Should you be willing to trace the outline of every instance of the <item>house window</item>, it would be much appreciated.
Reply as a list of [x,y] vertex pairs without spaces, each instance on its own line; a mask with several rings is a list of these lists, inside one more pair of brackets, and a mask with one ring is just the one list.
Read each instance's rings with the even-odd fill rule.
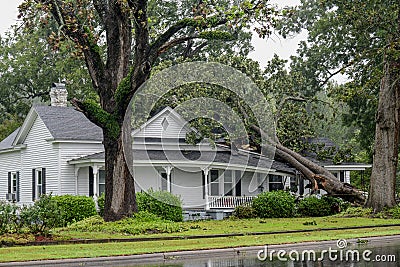
[[99,170],[99,195],[103,194],[104,192],[105,194],[105,170]]
[[39,198],[43,191],[43,174],[42,170],[37,170],[37,178],[36,193],[37,198],[38,196]]
[[258,188],[260,193],[264,192],[265,190],[264,183],[266,176],[265,178],[265,174],[260,173],[256,173]]
[[12,173],[12,188],[11,193],[16,193],[17,191],[17,173]]
[[167,191],[168,187],[167,186],[167,174],[166,172],[162,172],[160,173],[161,181],[161,190],[163,191]]
[[298,191],[298,187],[297,178],[295,177],[290,177],[290,191],[294,193],[297,193]]
[[339,174],[340,183],[341,181],[342,183],[345,182],[345,172],[344,171],[340,171]]
[[227,196],[232,196],[233,194],[234,187],[233,186],[233,172],[230,170],[226,170],[224,173],[224,182],[223,180],[224,188],[224,195]]
[[[236,194],[234,171],[230,170],[226,170],[220,178],[219,175],[219,171],[217,170],[210,170],[210,195],[213,196],[232,196]],[[238,188],[240,194],[241,188]],[[239,178],[240,180],[240,175]]]
[[219,194],[219,174],[218,170],[210,170],[210,181],[211,193],[210,191],[211,196],[218,196]]
[[270,175],[269,178],[269,191],[273,191],[282,190],[284,189],[283,178],[282,176],[274,175]]
[[19,201],[19,172],[8,172],[8,192],[6,196],[6,199],[10,201]]
[[39,168],[37,169],[32,169],[32,201],[34,201],[38,199],[41,195],[46,194],[46,169],[44,168]]

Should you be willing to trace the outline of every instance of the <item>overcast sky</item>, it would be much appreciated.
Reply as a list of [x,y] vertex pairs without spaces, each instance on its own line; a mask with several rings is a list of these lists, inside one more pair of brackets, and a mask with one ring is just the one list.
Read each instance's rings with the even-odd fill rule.
[[[254,35],[253,40],[253,44],[256,50],[250,54],[250,57],[260,62],[261,66],[265,66],[267,61],[272,58],[275,53],[281,57],[285,59],[289,59],[290,55],[294,55],[296,52],[298,41],[306,39],[306,33],[289,40],[280,38],[277,36],[273,36],[267,39],[261,39]],[[2,0],[0,11],[0,34],[2,35],[13,24],[17,23],[17,18],[18,12],[17,7],[23,0]],[[282,6],[299,4],[301,0],[287,0],[283,1],[275,0],[271,0],[270,3],[276,3]]]

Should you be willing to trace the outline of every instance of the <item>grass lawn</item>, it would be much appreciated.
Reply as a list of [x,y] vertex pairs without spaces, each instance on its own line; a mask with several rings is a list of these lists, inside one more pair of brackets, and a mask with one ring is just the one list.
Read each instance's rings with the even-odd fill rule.
[[372,236],[400,234],[400,227],[389,227],[385,228],[331,231],[323,232],[319,231],[310,233],[281,234],[264,236],[246,236],[222,238],[199,239],[183,240],[159,241],[153,241],[125,243],[87,244],[71,245],[39,246],[0,248],[0,262],[20,261],[50,259],[80,258],[85,257],[93,257],[123,255],[130,255],[148,253],[177,251],[216,248],[237,247],[241,246],[262,245],[271,244],[294,243],[308,241],[330,240],[367,237]]
[[[308,241],[331,240],[342,238],[346,239],[351,238],[400,234],[400,226],[389,226],[391,227],[347,230],[319,231],[304,233],[261,235],[199,239],[190,239],[159,241],[151,241],[124,243],[86,244],[20,247],[0,248],[0,262],[53,259],[108,256],[117,255],[127,255],[186,250],[233,247],[270,244],[292,243]],[[333,217],[313,218],[267,219],[235,220],[191,222],[182,223],[182,227],[188,230],[178,233],[142,235],[129,235],[105,233],[72,232],[63,230],[55,231],[60,239],[79,238],[109,238],[155,236],[180,236],[210,234],[233,233],[263,232],[293,230],[326,228],[391,224],[400,223],[400,220],[389,219],[343,218],[332,216]],[[315,221],[316,225],[306,225],[302,223]]]
[[[365,218],[364,217],[348,218],[329,216],[331,217],[307,218],[296,218],[274,219],[254,219],[232,220],[226,220],[216,221],[214,220],[206,221],[186,222],[180,223],[184,231],[177,233],[144,234],[138,235],[130,235],[117,233],[89,232],[75,231],[60,229],[55,231],[55,234],[58,235],[57,239],[61,239],[80,238],[85,239],[108,238],[126,238],[143,237],[166,236],[183,236],[211,234],[247,233],[252,232],[269,232],[276,231],[299,230],[309,229],[332,228],[340,228],[356,226],[371,226],[391,224],[400,224],[400,219]],[[314,223],[309,225],[303,225],[308,222]]]

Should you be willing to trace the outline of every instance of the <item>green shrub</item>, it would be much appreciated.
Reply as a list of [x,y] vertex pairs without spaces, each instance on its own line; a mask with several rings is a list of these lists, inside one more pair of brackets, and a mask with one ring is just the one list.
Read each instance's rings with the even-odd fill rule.
[[331,215],[331,204],[323,198],[318,198],[314,196],[310,196],[303,199],[299,202],[298,207],[298,213],[303,216],[312,217],[316,217],[327,216]]
[[79,221],[97,214],[94,200],[90,197],[84,196],[63,195],[61,196],[54,196],[53,198],[57,203],[57,204],[62,211],[62,225],[57,226],[65,226],[68,224]]
[[232,214],[235,218],[242,219],[246,219],[253,218],[257,217],[255,210],[250,206],[237,206],[233,212],[233,214]]
[[7,234],[3,234],[5,235],[0,235],[0,246],[7,246],[22,245],[35,241],[35,236],[31,234],[21,234],[17,235]]
[[371,216],[373,211],[371,208],[355,207],[349,207],[347,210],[339,214],[340,217],[369,217]]
[[72,230],[84,232],[93,232],[91,231],[97,232],[101,231],[104,224],[106,223],[103,218],[98,215],[93,215],[95,216],[92,216],[67,226],[67,229]]
[[347,204],[349,203],[343,201],[342,199],[329,196],[322,196],[320,199],[315,196],[311,196],[303,199],[299,202],[298,207],[298,213],[303,216],[313,217],[317,217],[328,216],[333,215],[347,209]]
[[163,219],[178,222],[183,220],[182,207],[182,203],[180,198],[166,191],[154,191],[150,189],[148,192],[139,192],[136,194],[136,198],[139,211],[147,211],[152,213],[162,218]]
[[272,191],[270,192],[265,192],[260,194],[253,200],[252,205],[257,215],[262,218],[286,218],[294,216],[295,208],[295,198],[289,192],[283,191]]
[[18,232],[21,228],[19,224],[18,213],[18,207],[17,205],[6,202],[0,202],[0,235],[7,233],[11,233]]
[[97,202],[98,206],[98,213],[102,218],[104,215],[104,207],[105,199],[105,195],[103,192],[98,198]]
[[[179,197],[172,194],[166,191],[154,191],[151,189],[147,192],[140,192],[136,193],[136,199],[139,212],[140,211],[147,211],[156,215],[164,219],[179,222],[183,220],[182,207],[182,203]],[[102,216],[104,215],[104,205],[105,197],[103,193],[98,199],[99,215]]]
[[20,218],[23,223],[30,231],[30,233],[37,235],[41,234],[44,235],[48,235],[51,229],[63,224],[63,216],[62,209],[58,205],[51,195],[43,195],[31,206],[25,206],[21,209],[20,214]]
[[142,211],[137,213],[133,217],[114,222],[106,222],[98,215],[93,216],[76,223],[74,223],[67,227],[68,230],[71,230],[85,232],[94,232],[115,233],[130,234],[134,235],[141,234],[167,233],[180,232],[185,229],[178,223],[162,219],[157,216],[146,211]]
[[391,218],[396,219],[400,219],[400,206],[397,206],[393,208],[388,211],[389,214]]
[[370,214],[375,218],[396,219],[400,219],[400,206],[396,206],[392,208],[384,208],[382,211],[375,214]]

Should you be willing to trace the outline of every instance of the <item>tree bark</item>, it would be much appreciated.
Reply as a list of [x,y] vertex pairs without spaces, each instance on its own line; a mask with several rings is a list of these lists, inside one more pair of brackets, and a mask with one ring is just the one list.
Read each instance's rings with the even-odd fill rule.
[[376,118],[376,124],[375,143],[373,159],[373,164],[370,183],[369,198],[366,206],[373,208],[374,212],[378,212],[382,210],[386,207],[390,208],[396,206],[395,195],[395,186],[398,157],[399,118],[399,84],[398,80],[399,75],[398,70],[399,66],[392,62],[386,62],[384,69],[384,76],[381,81],[378,108]]
[[311,182],[313,191],[319,189],[323,189],[330,195],[335,196],[359,205],[364,205],[366,200],[363,192],[347,183],[343,183],[329,171],[294,151],[293,151],[268,137],[268,135],[262,131],[263,130],[254,125],[250,126],[259,133],[263,137],[274,145],[276,149],[275,154],[286,162],[290,164],[299,171],[300,171],[305,178]]
[[105,160],[106,179],[105,184],[105,200],[104,217],[105,221],[115,221],[130,216],[137,211],[137,206],[136,202],[134,178],[131,173],[127,164],[123,149],[123,138],[122,133],[116,142],[114,138],[109,137],[105,132],[104,136]]

